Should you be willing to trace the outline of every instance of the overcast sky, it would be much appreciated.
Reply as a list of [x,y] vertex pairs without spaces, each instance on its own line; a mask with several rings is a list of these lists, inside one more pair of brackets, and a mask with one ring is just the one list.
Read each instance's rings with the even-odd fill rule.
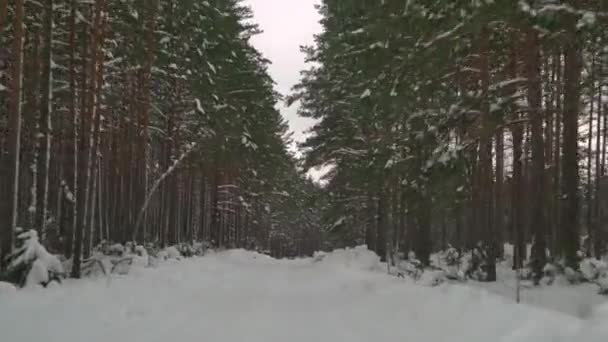
[[[252,42],[256,48],[262,52],[264,56],[272,62],[269,68],[270,73],[277,84],[275,89],[285,96],[290,93],[291,87],[298,83],[300,76],[300,71],[306,68],[303,55],[300,51],[300,46],[313,44],[313,36],[321,31],[321,27],[319,23],[320,17],[313,5],[319,0],[245,0],[246,4],[250,5],[254,14],[254,20],[264,32],[253,38]],[[284,117],[289,121],[290,127],[294,134],[294,139],[301,142],[304,138],[304,133],[312,124],[311,120],[296,116],[297,108],[293,105],[290,109],[282,106],[281,111]]]

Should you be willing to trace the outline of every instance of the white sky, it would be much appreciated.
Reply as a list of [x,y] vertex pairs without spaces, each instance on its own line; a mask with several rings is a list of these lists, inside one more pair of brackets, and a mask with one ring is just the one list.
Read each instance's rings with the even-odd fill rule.
[[[291,88],[300,81],[300,71],[308,68],[304,62],[305,56],[300,51],[300,45],[312,45],[314,41],[314,34],[321,33],[320,16],[314,6],[319,0],[245,0],[244,3],[252,7],[255,21],[265,33],[253,37],[252,42],[257,49],[261,51],[264,56],[272,62],[269,69],[271,75],[277,84],[275,89],[283,95],[290,95]],[[296,105],[289,108],[281,105],[281,112],[288,121],[294,134],[294,141],[303,141],[305,137],[305,131],[312,125],[313,121],[309,119],[298,117]]]

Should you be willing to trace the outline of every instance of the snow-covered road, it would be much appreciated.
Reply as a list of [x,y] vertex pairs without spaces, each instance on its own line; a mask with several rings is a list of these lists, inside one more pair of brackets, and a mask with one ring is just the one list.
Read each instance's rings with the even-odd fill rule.
[[608,341],[608,330],[605,326],[608,308],[604,306],[588,320],[584,321],[560,313],[512,303],[507,299],[472,287],[453,285],[431,288],[415,285],[408,281],[384,275],[375,259],[360,249],[332,253],[319,263],[309,259],[290,261],[280,261],[244,251],[231,251],[179,262],[166,263],[156,268],[136,268],[127,276],[114,278],[109,282],[103,279],[77,281],[49,289],[29,289],[13,293],[0,293],[0,340],[10,342],[96,342],[239,341],[291,341],[366,341],[492,342],[499,341]]

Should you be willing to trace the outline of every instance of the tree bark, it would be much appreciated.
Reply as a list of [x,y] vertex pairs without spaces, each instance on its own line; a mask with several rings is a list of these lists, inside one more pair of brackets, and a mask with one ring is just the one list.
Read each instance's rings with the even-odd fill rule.
[[5,199],[0,202],[0,217],[2,236],[2,240],[0,244],[0,267],[4,268],[6,257],[13,251],[13,238],[17,225],[17,214],[19,183],[19,159],[21,139],[22,80],[23,72],[22,68],[23,56],[23,43],[24,31],[23,27],[24,11],[24,0],[15,0],[14,31],[15,36],[13,52],[14,60],[11,69],[11,80],[8,125],[9,130],[7,139],[8,155],[4,159],[2,167],[2,176],[3,188],[6,194]]
[[100,39],[103,11],[102,11],[104,0],[95,0],[94,21],[91,36],[89,70],[83,73],[83,81],[89,77],[88,82],[83,82],[83,97],[88,98],[83,104],[82,111],[83,115],[81,120],[80,133],[81,131],[80,149],[81,157],[79,158],[78,191],[77,227],[75,235],[74,254],[71,276],[74,278],[80,278],[81,266],[84,238],[84,233],[88,228],[87,212],[89,208],[90,193],[89,180],[91,177],[93,164],[91,152],[93,120],[97,114],[97,81],[100,64],[102,60],[100,52],[102,43]]
[[530,27],[526,29],[526,60],[525,60],[527,83],[527,92],[529,111],[531,138],[532,160],[530,197],[531,201],[531,229],[534,239],[532,250],[532,263],[535,283],[538,284],[542,276],[542,271],[546,262],[546,234],[543,202],[544,194],[544,181],[545,169],[542,109],[541,62],[538,34],[534,28]]
[[51,141],[52,131],[51,122],[52,106],[53,88],[52,59],[53,29],[53,0],[46,0],[45,5],[44,36],[43,63],[43,75],[41,87],[41,95],[42,93],[39,122],[41,139],[40,145],[37,170],[38,175],[37,186],[37,206],[35,225],[38,230],[42,241],[44,241],[46,234],[46,227],[48,206],[49,190],[49,170],[51,154]]
[[564,110],[562,119],[563,125],[563,144],[562,177],[561,230],[560,236],[562,253],[566,260],[567,265],[577,269],[577,252],[579,245],[579,232],[578,228],[579,210],[578,206],[579,202],[578,193],[579,178],[578,171],[578,127],[580,92],[580,81],[582,66],[578,37],[570,32],[566,41],[565,51],[564,80]]
[[561,211],[561,171],[562,151],[561,149],[562,141],[561,137],[562,131],[563,105],[562,106],[563,83],[562,53],[560,49],[556,54],[555,58],[557,62],[556,81],[555,112],[554,118],[555,126],[555,130],[554,134],[555,140],[553,157],[554,155],[553,184],[553,196],[552,200],[554,209],[552,222],[553,220],[553,246],[554,254],[561,249],[559,246],[561,228],[561,219],[560,215]]
[[480,31],[479,61],[481,88],[481,106],[480,129],[479,152],[479,181],[481,194],[479,211],[480,219],[480,228],[483,229],[483,239],[485,244],[488,249],[488,281],[496,281],[496,231],[493,225],[492,208],[492,190],[493,186],[492,177],[492,133],[489,92],[490,82],[490,62],[489,57],[490,31],[485,25]]
[[387,262],[387,222],[386,218],[387,210],[386,192],[383,191],[377,194],[378,198],[376,217],[377,238],[376,251],[380,258],[382,262]]
[[[593,222],[595,234],[594,241],[594,252],[596,259],[601,259],[604,251],[604,239],[600,214],[600,203],[599,199],[600,191],[600,184],[602,173],[602,168],[600,154],[601,153],[602,119],[605,115],[603,106],[602,93],[602,84],[597,85],[593,82],[592,95],[597,91],[597,117],[596,128],[595,155],[595,177],[594,200],[593,206],[594,210],[593,215]],[[603,75],[603,64],[600,62],[596,70],[598,75]]]

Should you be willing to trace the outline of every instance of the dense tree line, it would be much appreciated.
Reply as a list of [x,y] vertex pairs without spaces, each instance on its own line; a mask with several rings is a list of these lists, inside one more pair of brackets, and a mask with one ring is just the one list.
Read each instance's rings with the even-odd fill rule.
[[[324,217],[339,244],[366,244],[383,258],[414,249],[422,262],[428,264],[430,252],[451,246],[466,250],[481,243],[494,261],[506,241],[516,245],[515,264],[520,266],[528,257],[538,278],[548,257],[564,260],[567,265],[576,266],[578,249],[599,257],[606,249],[606,213],[602,211],[602,186],[606,172],[608,33],[608,1],[402,1],[394,0],[372,1],[323,0],[320,8],[324,32],[316,37],[316,46],[304,48],[314,66],[304,72],[291,100],[302,102],[301,115],[320,119],[305,145],[307,166],[327,165],[331,168],[326,177],[329,200]],[[579,237],[588,234],[590,243],[581,245]],[[526,256],[526,243],[532,243],[531,256]],[[490,267],[487,280],[496,279]]]
[[278,256],[310,253],[319,247],[318,213],[301,208],[314,206],[320,190],[297,169],[295,159],[287,149],[287,126],[275,107],[278,98],[267,70],[267,62],[248,40],[259,31],[250,19],[250,11],[237,0],[172,0],[80,0],[0,1],[0,261],[12,252],[17,228],[37,230],[45,247],[74,260],[71,275],[79,278],[81,262],[100,241],[154,243],[162,246],[197,240],[211,241],[215,247],[240,247],[267,250]]

